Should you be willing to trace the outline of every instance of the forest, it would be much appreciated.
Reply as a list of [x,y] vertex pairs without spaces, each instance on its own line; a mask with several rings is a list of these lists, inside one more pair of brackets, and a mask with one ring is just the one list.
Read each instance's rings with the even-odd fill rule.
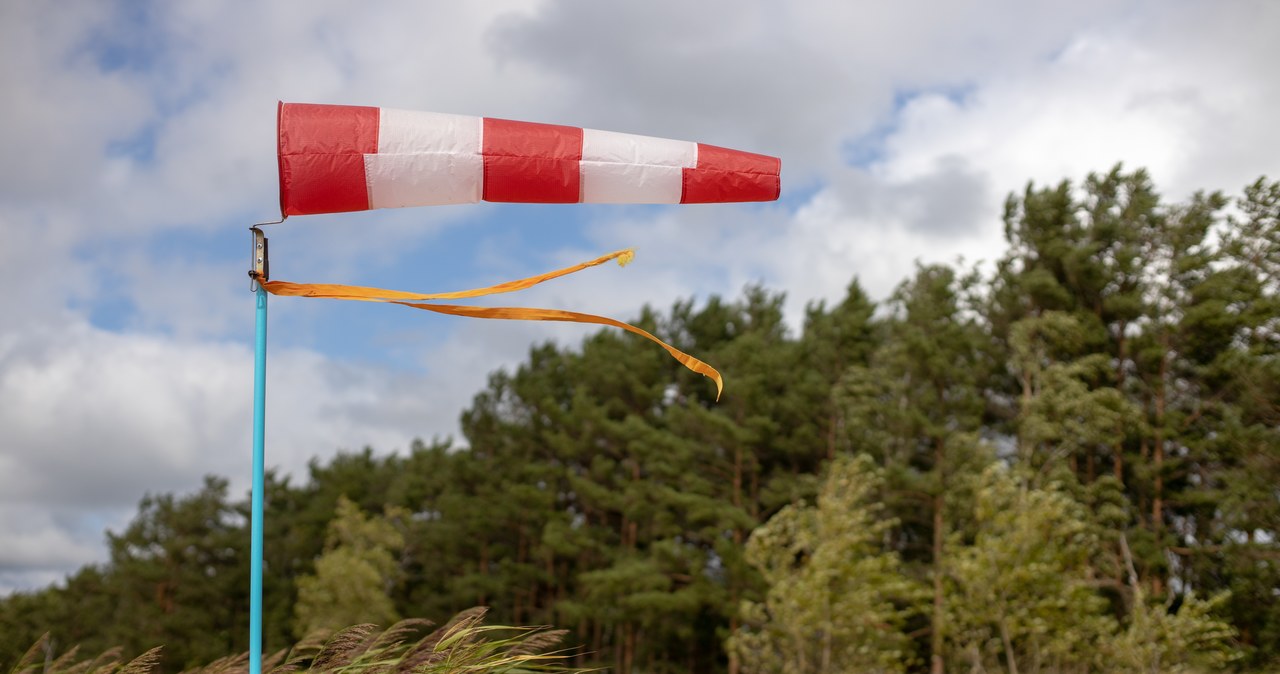
[[[1276,671],[1280,661],[1280,183],[1261,178],[1236,194],[1200,192],[1182,201],[1164,201],[1147,172],[1119,167],[1075,181],[1025,186],[1004,207],[1005,252],[989,266],[918,265],[888,298],[876,303],[859,285],[856,268],[839,303],[809,302],[799,330],[787,327],[783,292],[754,285],[735,299],[709,298],[641,312],[636,324],[721,369],[728,385],[723,396],[651,344],[620,331],[600,330],[576,345],[538,344],[514,371],[496,371],[462,414],[462,440],[416,443],[399,455],[368,448],[312,463],[306,477],[267,476],[265,651],[285,648],[312,631],[416,616],[441,623],[469,607],[487,606],[498,624],[563,627],[576,666],[632,673]],[[210,475],[196,494],[147,494],[128,528],[107,534],[109,561],[80,569],[55,586],[0,598],[0,672],[7,670],[46,631],[58,652],[79,644],[89,654],[118,646],[131,655],[164,645],[159,672],[179,672],[248,649],[248,495],[230,495],[226,478]]]

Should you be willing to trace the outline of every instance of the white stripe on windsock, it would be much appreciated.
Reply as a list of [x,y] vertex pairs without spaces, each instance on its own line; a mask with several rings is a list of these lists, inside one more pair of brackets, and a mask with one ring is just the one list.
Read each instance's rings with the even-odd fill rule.
[[473,203],[479,201],[483,192],[484,167],[481,152],[482,118],[467,116],[381,108],[380,113],[377,153],[364,155],[370,207],[377,208]]
[[581,168],[583,203],[680,203],[683,186],[683,169],[697,166],[697,143],[590,129],[584,129]]

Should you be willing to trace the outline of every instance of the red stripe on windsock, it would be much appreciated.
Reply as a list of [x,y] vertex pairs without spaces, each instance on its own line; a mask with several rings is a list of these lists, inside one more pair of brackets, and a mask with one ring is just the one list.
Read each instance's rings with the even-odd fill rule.
[[698,143],[698,165],[683,170],[683,187],[681,203],[700,203],[766,201],[776,200],[780,194],[780,162],[778,158]]
[[582,128],[485,118],[483,122],[482,151],[484,158],[484,177],[483,200],[494,202],[557,203],[577,203],[581,196],[581,161],[583,132]]
[[378,152],[379,109],[374,107],[300,104],[281,104],[278,111],[279,161],[282,212],[284,216],[366,210],[370,208],[365,170],[364,155]]

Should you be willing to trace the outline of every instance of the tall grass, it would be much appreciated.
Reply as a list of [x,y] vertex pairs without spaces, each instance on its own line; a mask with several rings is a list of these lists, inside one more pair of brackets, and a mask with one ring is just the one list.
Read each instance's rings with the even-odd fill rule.
[[[487,609],[478,607],[461,612],[443,626],[431,631],[432,622],[415,618],[401,621],[382,631],[373,624],[355,625],[331,634],[312,633],[290,649],[278,652],[264,659],[262,671],[268,674],[442,674],[483,673],[506,674],[585,671],[568,667],[569,651],[552,649],[560,644],[566,632],[542,627],[514,627],[482,624]],[[118,647],[91,658],[81,659],[78,646],[55,658],[51,655],[48,633],[30,647],[8,674],[150,674],[160,661],[161,647],[156,647],[125,663]],[[248,672],[248,652],[225,657],[183,674],[243,674]]]

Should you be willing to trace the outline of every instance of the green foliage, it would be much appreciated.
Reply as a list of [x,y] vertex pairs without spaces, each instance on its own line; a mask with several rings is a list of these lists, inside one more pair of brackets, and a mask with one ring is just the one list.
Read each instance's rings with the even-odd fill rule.
[[747,624],[730,637],[728,648],[740,654],[744,672],[801,674],[811,672],[903,672],[914,662],[911,640],[902,630],[927,595],[927,590],[904,574],[897,554],[882,550],[886,534],[897,522],[884,518],[876,497],[884,485],[884,477],[867,455],[852,458],[843,455],[833,462],[814,506],[789,505],[753,532],[746,546],[746,558],[761,574],[769,587],[762,602],[744,601],[741,611]]
[[982,472],[974,503],[974,535],[970,543],[954,535],[944,563],[949,593],[946,632],[953,659],[977,669],[1013,671],[1069,671],[1108,666],[1098,655],[1097,645],[1115,631],[1115,621],[1107,612],[1107,602],[1092,588],[1090,563],[1098,544],[1084,508],[1056,484],[1039,490],[1020,480],[1003,464],[994,464]]
[[390,594],[397,581],[398,564],[394,555],[404,548],[403,534],[396,527],[395,520],[404,518],[407,514],[403,509],[390,508],[382,518],[369,518],[349,499],[340,496],[334,519],[330,522],[325,551],[315,562],[315,572],[298,579],[298,599],[296,607],[295,633],[302,637],[314,632],[329,633],[345,625],[364,622],[387,624],[396,620],[396,612]]
[[1235,646],[1236,630],[1219,616],[1229,597],[1229,593],[1222,593],[1203,601],[1190,592],[1183,597],[1176,613],[1167,603],[1152,603],[1145,600],[1141,588],[1137,586],[1132,607],[1124,630],[1107,642],[1102,652],[1111,671],[1141,673],[1171,672],[1195,672],[1219,670],[1241,658],[1242,652]]

